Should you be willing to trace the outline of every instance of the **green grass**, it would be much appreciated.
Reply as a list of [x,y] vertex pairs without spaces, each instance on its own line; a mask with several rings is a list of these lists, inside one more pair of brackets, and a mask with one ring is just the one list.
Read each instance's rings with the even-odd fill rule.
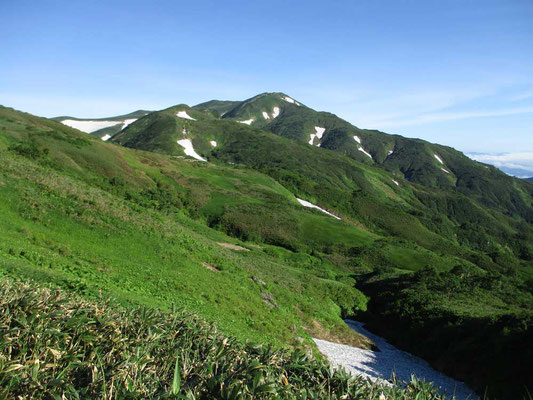
[[[309,331],[318,322],[326,335],[365,346],[367,342],[344,326],[340,314],[364,307],[366,300],[353,286],[353,282],[342,283],[350,273],[345,267],[333,263],[326,256],[302,254],[296,258],[291,251],[279,251],[268,243],[272,222],[257,230],[255,247],[239,241],[205,225],[208,221],[229,215],[224,221],[236,225],[231,218],[233,207],[252,205],[263,211],[274,203],[291,218],[302,220],[310,219],[332,231],[334,226],[346,226],[331,218],[311,213],[298,205],[287,190],[270,178],[255,172],[205,165],[132,150],[105,143],[53,122],[4,109],[0,123],[6,128],[0,136],[6,143],[1,151],[2,161],[0,184],[1,205],[0,238],[1,270],[8,275],[21,278],[29,277],[73,290],[90,297],[101,291],[124,302],[134,302],[168,310],[173,305],[196,312],[236,337],[283,345],[295,345],[300,337],[309,340]],[[324,294],[323,275],[341,282],[349,301]],[[249,247],[250,252],[237,252],[221,247],[218,242],[235,243]],[[19,140],[26,140],[38,151],[22,152],[12,147]],[[262,292],[274,296],[279,308],[272,308],[262,300]],[[263,287],[250,278],[259,277],[267,284]],[[213,265],[219,272],[210,271],[205,264]],[[358,229],[353,227],[354,237],[359,237]]]
[[438,400],[443,398],[432,389],[431,385],[414,379],[405,386],[397,384],[387,387],[347,375],[343,370],[337,371],[303,351],[281,351],[268,346],[242,342],[221,333],[209,323],[193,315],[175,311],[165,312],[139,307],[125,307],[101,299],[89,301],[66,292],[0,278],[0,398],[58,399],[62,398],[147,399],[169,398],[174,399],[352,399],[371,400],[384,398],[398,400]]

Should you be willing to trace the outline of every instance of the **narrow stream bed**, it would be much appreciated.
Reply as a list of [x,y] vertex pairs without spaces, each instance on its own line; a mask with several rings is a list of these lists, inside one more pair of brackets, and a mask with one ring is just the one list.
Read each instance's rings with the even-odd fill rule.
[[370,332],[364,328],[362,323],[351,320],[346,320],[347,325],[351,328],[372,340],[380,351],[365,350],[355,347],[330,342],[318,339],[314,339],[320,352],[325,355],[334,366],[342,366],[348,371],[357,375],[362,374],[374,380],[390,380],[395,372],[398,381],[410,381],[412,374],[419,378],[432,383],[451,399],[453,394],[457,400],[476,400],[480,397],[465,384],[449,377],[435,370],[424,360],[394,347],[384,339]]

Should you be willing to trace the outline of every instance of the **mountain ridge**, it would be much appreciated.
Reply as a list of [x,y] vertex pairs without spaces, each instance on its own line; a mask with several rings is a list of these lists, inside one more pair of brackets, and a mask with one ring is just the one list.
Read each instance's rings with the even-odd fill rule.
[[[425,142],[361,130],[327,113],[321,114],[282,94],[260,96],[248,103],[208,102],[197,108],[182,104],[149,114],[131,123],[106,143],[60,123],[0,108],[0,149],[4,157],[2,193],[13,200],[5,203],[3,212],[10,221],[0,252],[15,263],[2,264],[0,272],[15,277],[34,277],[89,293],[102,288],[124,297],[163,307],[173,300],[194,308],[228,332],[282,342],[296,340],[291,323],[306,338],[304,331],[338,340],[354,340],[341,326],[341,317],[358,316],[402,348],[420,355],[440,369],[484,392],[488,381],[508,380],[490,389],[493,396],[516,392],[508,383],[528,380],[511,367],[501,372],[501,365],[529,365],[528,352],[492,352],[497,343],[513,349],[528,341],[526,328],[531,324],[533,261],[531,213],[533,186],[469,159],[452,149]],[[481,348],[494,357],[477,366],[474,351]],[[476,349],[460,347],[470,340],[478,343]],[[391,149],[396,163],[385,162]],[[51,244],[41,237],[63,238]],[[226,117],[221,110],[233,107],[233,112]],[[97,233],[109,239],[101,242],[93,236]],[[51,261],[50,251],[62,262]],[[356,152],[342,151],[349,144]],[[294,137],[283,134],[294,128]],[[356,148],[361,144],[370,156]],[[340,220],[312,207],[328,211]],[[320,136],[316,127],[327,128]],[[275,123],[277,132],[267,128]],[[504,327],[510,334],[501,337]],[[422,168],[430,172],[417,175]]]

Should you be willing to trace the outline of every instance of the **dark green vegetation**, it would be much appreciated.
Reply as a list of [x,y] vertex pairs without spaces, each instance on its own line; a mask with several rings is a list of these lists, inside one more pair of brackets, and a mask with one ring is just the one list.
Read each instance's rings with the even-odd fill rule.
[[368,328],[389,338],[395,345],[413,352],[429,361],[447,374],[469,383],[475,389],[491,398],[521,399],[532,393],[533,383],[531,373],[533,369],[533,314],[530,309],[533,299],[533,279],[523,280],[512,274],[484,273],[475,272],[461,267],[456,267],[450,271],[437,273],[434,269],[427,268],[414,273],[399,276],[382,271],[370,274],[363,279],[358,287],[370,296],[369,311],[364,317]]
[[[355,286],[370,294],[368,320],[384,336],[432,361],[437,367],[463,379],[482,392],[487,389],[498,398],[520,398],[530,377],[515,373],[507,382],[493,378],[498,365],[502,369],[521,360],[515,350],[531,326],[533,259],[533,188],[530,183],[512,178],[493,167],[475,162],[451,148],[357,128],[331,114],[319,112],[284,100],[285,94],[262,94],[243,102],[211,101],[191,108],[182,104],[142,117],[111,138],[116,147],[54,122],[1,108],[0,133],[2,220],[0,248],[2,273],[16,277],[38,279],[93,298],[101,291],[123,303],[136,303],[167,310],[174,305],[197,313],[230,335],[278,345],[309,345],[309,335],[364,346],[372,345],[343,326],[341,316],[356,315],[365,310],[367,299]],[[342,217],[342,222],[299,205],[294,196],[310,201]],[[207,163],[189,159],[177,141],[188,138]],[[473,278],[451,293],[450,288],[459,270]],[[323,138],[307,144],[316,126],[326,128]],[[491,363],[476,362],[474,356],[482,352],[491,357]],[[487,327],[488,336],[480,336],[480,327]],[[176,116],[182,111],[195,120]],[[254,120],[250,126],[236,121]],[[424,275],[427,266],[436,272]],[[453,367],[461,361],[463,369]]]
[[381,386],[333,369],[302,351],[280,351],[268,346],[240,342],[219,332],[204,320],[179,312],[162,312],[151,309],[135,307],[126,308],[101,301],[86,301],[59,290],[53,290],[3,279],[0,282],[0,398],[60,399],[65,398],[146,399],[159,398],[182,399],[345,399],[376,400],[384,398],[395,400],[419,399],[424,400],[438,400],[443,398],[432,390],[430,385],[414,380],[407,384],[405,388]]

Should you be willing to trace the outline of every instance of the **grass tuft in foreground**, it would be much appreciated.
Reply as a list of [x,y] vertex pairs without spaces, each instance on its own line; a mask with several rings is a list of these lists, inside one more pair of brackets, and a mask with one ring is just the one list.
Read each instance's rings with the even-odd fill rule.
[[222,335],[213,327],[194,316],[178,312],[164,312],[153,309],[135,307],[127,308],[107,302],[86,301],[61,290],[53,290],[4,278],[0,283],[0,398],[60,399],[65,398],[101,398],[250,399],[443,399],[428,384],[414,380],[405,386],[384,387],[366,380],[349,376],[342,370],[338,371],[300,351],[289,352],[238,341]]

